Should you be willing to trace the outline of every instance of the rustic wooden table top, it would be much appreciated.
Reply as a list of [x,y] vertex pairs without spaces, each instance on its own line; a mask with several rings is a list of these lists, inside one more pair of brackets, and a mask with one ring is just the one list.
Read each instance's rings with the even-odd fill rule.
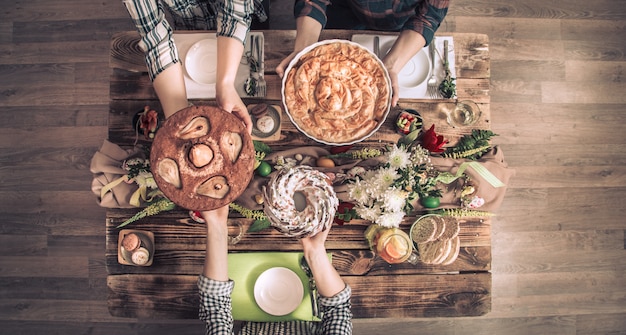
[[[458,258],[453,264],[446,266],[400,264],[389,265],[370,251],[363,234],[370,222],[355,219],[342,226],[333,227],[327,241],[327,248],[338,271],[353,290],[352,307],[355,318],[377,318],[478,316],[490,312],[491,306],[491,220],[487,218],[468,218],[461,221],[461,250]],[[147,268],[119,264],[117,256],[119,230],[115,227],[138,211],[130,209],[109,209],[106,221],[106,263],[108,272],[109,310],[113,316],[148,318],[197,318],[199,305],[196,280],[203,267],[206,229],[203,225],[191,221],[186,210],[176,210],[143,219],[127,227],[154,232],[155,251],[153,264]],[[142,52],[137,45],[139,35],[135,32],[123,32],[112,37],[111,58],[109,140],[123,147],[131,147],[137,139],[131,122],[133,115],[147,105],[159,110],[160,106],[147,74]],[[448,34],[454,39],[458,100],[471,99],[481,106],[482,118],[473,128],[490,129],[489,94],[490,63],[488,39],[485,34]],[[280,80],[273,69],[291,50],[296,31],[286,30],[265,30],[265,75],[268,85],[267,98],[244,98],[244,102],[251,104],[263,101],[280,105]],[[418,110],[424,119],[424,128],[436,123],[436,131],[453,142],[469,130],[449,127],[441,110],[455,104],[452,100],[401,99],[399,107]],[[288,238],[271,229],[254,233],[246,233],[239,243],[230,246],[231,252],[261,251],[299,251],[302,247],[297,240]],[[307,145],[318,145],[299,132],[285,116],[282,123],[280,139],[268,143],[274,151]],[[358,145],[373,146],[396,142],[398,138],[392,123],[400,109],[394,109],[378,132]],[[322,39],[338,38],[349,40],[354,33],[382,34],[378,32],[328,30],[323,32]],[[253,220],[231,217],[230,224],[248,228]],[[416,217],[406,217],[401,227],[407,230]],[[196,104],[215,104],[210,100],[192,100]],[[147,143],[140,135],[139,142]]]

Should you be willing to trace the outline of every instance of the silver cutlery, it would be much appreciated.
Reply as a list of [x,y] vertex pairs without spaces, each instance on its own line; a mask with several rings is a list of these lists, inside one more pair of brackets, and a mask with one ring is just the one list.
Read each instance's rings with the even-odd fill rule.
[[258,83],[257,79],[255,75],[258,71],[258,62],[256,58],[255,49],[255,36],[250,34],[250,50],[249,55],[247,58],[249,66],[250,72],[249,77],[245,80],[244,85],[244,90],[248,96],[256,96],[258,92]]
[[258,67],[257,90],[258,96],[265,97],[266,95],[266,81],[264,78],[264,69],[263,48],[264,40],[259,36],[255,38],[255,45]]
[[318,300],[316,283],[311,270],[304,256],[302,256],[300,263],[300,267],[305,273],[309,279],[309,284],[310,294],[312,306],[313,316],[318,317],[320,316]]
[[379,59],[380,57],[380,40],[379,36],[374,36],[374,45],[373,47],[374,53]]
[[427,82],[427,91],[429,96],[433,99],[439,98],[439,90],[438,86],[437,77],[435,71],[436,50],[435,43],[435,39],[434,37],[429,46],[429,53],[431,61],[431,75]]

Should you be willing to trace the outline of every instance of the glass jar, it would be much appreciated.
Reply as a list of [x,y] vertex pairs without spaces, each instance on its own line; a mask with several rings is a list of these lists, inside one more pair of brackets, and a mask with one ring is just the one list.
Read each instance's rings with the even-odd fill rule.
[[408,234],[398,228],[389,228],[379,227],[373,236],[373,240],[370,241],[373,251],[388,263],[391,264],[396,264],[406,262],[413,264],[417,263],[419,258],[414,251],[412,242]]

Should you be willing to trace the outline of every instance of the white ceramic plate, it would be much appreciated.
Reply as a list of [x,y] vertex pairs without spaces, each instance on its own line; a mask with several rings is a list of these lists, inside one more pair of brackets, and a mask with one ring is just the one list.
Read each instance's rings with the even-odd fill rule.
[[[404,88],[413,88],[418,86],[424,82],[428,78],[430,71],[430,60],[424,48],[413,57],[412,57],[402,69],[398,75],[398,81],[400,86]],[[394,40],[384,43],[380,48],[381,56],[386,54],[390,49],[395,41]]]
[[302,283],[297,274],[288,268],[280,267],[274,267],[265,271],[258,277],[254,287],[254,293],[255,299],[260,308],[267,313],[272,315],[279,316],[286,315],[296,310],[303,300],[304,288]]
[[184,64],[186,72],[192,80],[202,84],[214,84],[216,81],[216,67],[217,45],[216,39],[203,39],[192,45],[186,55]]

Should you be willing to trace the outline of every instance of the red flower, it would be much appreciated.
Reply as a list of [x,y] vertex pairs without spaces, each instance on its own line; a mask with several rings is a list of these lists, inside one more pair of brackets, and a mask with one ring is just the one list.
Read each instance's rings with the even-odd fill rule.
[[441,135],[437,135],[434,129],[435,125],[433,124],[422,136],[421,143],[422,141],[422,147],[433,153],[439,153],[444,152],[443,146],[449,142]]
[[151,110],[149,106],[144,106],[144,112],[141,114],[139,119],[140,125],[139,127],[143,130],[144,136],[149,139],[154,137],[154,132],[156,131],[158,122],[158,116],[156,110]]
[[355,205],[353,203],[345,202],[340,202],[337,209],[336,214],[334,218],[334,223],[338,224],[339,225],[343,225],[345,222],[349,222],[352,218],[356,218],[357,216],[356,211],[353,209]]
[[329,151],[330,151],[331,154],[337,154],[346,152],[350,150],[353,146],[354,145],[344,145],[342,146],[337,146],[331,147]]

